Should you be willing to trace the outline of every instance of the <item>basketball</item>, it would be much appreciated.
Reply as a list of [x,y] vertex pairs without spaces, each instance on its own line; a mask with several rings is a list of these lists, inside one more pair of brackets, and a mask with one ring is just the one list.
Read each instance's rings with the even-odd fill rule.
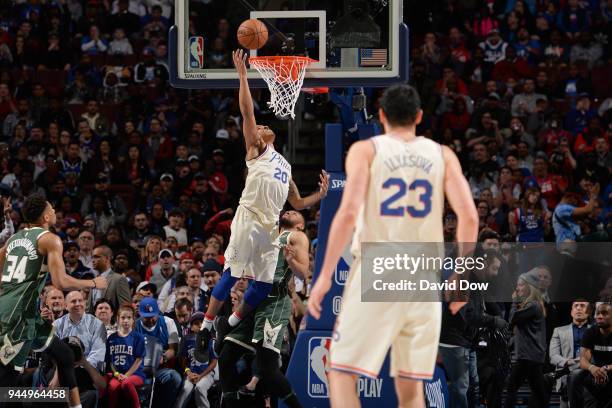
[[239,42],[244,48],[251,49],[258,49],[264,46],[268,38],[268,31],[264,23],[256,19],[250,19],[243,22],[238,29],[237,34],[237,38]]

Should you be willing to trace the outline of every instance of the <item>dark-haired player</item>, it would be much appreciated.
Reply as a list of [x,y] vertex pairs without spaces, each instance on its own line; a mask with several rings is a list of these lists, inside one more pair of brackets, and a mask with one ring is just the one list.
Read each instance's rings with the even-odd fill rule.
[[[451,150],[415,133],[423,115],[417,90],[407,85],[395,85],[386,90],[381,101],[380,118],[386,134],[352,144],[346,159],[346,182],[341,203],[332,223],[323,265],[308,302],[309,312],[318,320],[321,310],[321,302],[331,286],[330,280],[338,261],[354,230],[352,253],[355,257],[343,295],[341,310],[337,320],[330,352],[332,370],[329,376],[332,407],[359,407],[356,383],[358,374],[376,378],[390,347],[391,351],[391,376],[395,377],[399,407],[424,407],[422,380],[432,378],[435,365],[441,321],[441,311],[438,303],[414,302],[388,302],[366,303],[361,301],[361,242],[443,242],[444,193],[457,216],[457,242],[474,244],[478,229],[478,216],[470,190],[457,158]],[[454,302],[449,306],[455,314],[461,304]],[[376,342],[364,334],[376,330]]]
[[213,290],[200,334],[203,340],[198,341],[198,349],[205,351],[208,347],[208,337],[215,318],[237,279],[246,277],[253,280],[246,292],[239,312],[231,315],[228,321],[223,321],[223,331],[218,325],[217,330],[220,335],[238,324],[240,320],[266,298],[271,291],[278,253],[278,248],[272,245],[278,236],[278,219],[286,201],[298,210],[314,205],[325,196],[327,190],[328,176],[323,172],[320,176],[320,191],[302,199],[292,178],[290,165],[283,156],[274,149],[275,133],[266,126],[256,124],[251,94],[249,89],[245,61],[247,56],[240,50],[233,53],[233,60],[240,78],[239,104],[243,120],[243,131],[246,147],[246,163],[248,173],[238,206],[232,221],[230,241],[224,255],[225,259],[224,272]]
[[290,408],[297,408],[301,406],[287,379],[279,369],[279,354],[291,315],[292,303],[289,293],[289,285],[294,273],[303,279],[309,268],[309,240],[304,232],[305,222],[302,214],[296,211],[286,211],[280,219],[280,235],[275,245],[282,249],[278,255],[273,281],[273,289],[267,298],[257,306],[253,315],[243,321],[226,336],[219,356],[221,385],[223,392],[223,399],[228,408],[241,406],[239,387],[240,376],[237,372],[237,362],[246,351],[256,352],[256,363],[265,392],[279,399]]
[[[30,226],[15,233],[0,250],[0,266],[2,270],[0,304],[0,386],[6,387],[14,384],[16,372],[22,372],[24,363],[30,351],[41,351],[46,350],[57,363],[59,370],[60,383],[70,389],[70,407],[81,407],[74,369],[74,358],[68,346],[55,336],[50,323],[42,318],[37,302],[45,285],[47,274],[50,273],[54,286],[61,290],[93,288],[103,289],[107,287],[106,278],[100,277],[90,280],[78,280],[66,274],[63,258],[63,246],[59,236],[49,232],[49,227],[54,226],[56,219],[55,211],[42,195],[35,195],[27,197],[22,208],[22,216]],[[43,309],[43,313],[50,314],[49,309]]]

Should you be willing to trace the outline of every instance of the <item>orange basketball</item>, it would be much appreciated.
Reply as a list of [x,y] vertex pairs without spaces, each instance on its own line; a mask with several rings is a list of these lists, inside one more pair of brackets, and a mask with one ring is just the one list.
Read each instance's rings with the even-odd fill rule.
[[237,34],[237,38],[242,47],[249,49],[258,49],[264,46],[268,39],[268,31],[264,23],[256,19],[250,19],[243,22],[238,29]]

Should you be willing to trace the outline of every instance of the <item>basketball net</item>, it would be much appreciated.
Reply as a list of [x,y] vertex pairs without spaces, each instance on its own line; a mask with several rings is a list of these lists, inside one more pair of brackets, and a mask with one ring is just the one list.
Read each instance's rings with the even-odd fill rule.
[[278,117],[295,119],[294,109],[303,83],[306,67],[310,64],[317,61],[307,57],[293,56],[269,56],[265,57],[253,57],[249,58],[249,62],[252,67],[256,68],[267,84],[271,95],[271,99],[268,103],[268,105]]

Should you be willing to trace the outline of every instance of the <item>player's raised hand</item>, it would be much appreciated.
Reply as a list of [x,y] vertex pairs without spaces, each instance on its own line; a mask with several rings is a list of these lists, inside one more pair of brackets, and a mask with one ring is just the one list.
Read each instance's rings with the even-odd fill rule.
[[246,76],[247,74],[246,64],[247,54],[241,49],[239,49],[232,52],[232,56],[234,64],[239,75],[240,76]]
[[331,279],[318,278],[310,294],[308,301],[308,311],[317,321],[320,317],[322,308],[321,304],[326,294],[329,290],[331,286]]
[[98,289],[106,289],[108,285],[108,282],[106,278],[101,276],[94,278],[93,281],[94,281],[96,285],[95,288]]
[[320,176],[320,180],[318,184],[319,186],[319,190],[321,195],[321,199],[325,197],[327,194],[329,186],[330,175],[324,170],[322,170]]
[[5,217],[11,216],[10,215],[12,211],[12,206],[11,199],[8,197],[4,197],[2,198],[3,206],[3,212]]

